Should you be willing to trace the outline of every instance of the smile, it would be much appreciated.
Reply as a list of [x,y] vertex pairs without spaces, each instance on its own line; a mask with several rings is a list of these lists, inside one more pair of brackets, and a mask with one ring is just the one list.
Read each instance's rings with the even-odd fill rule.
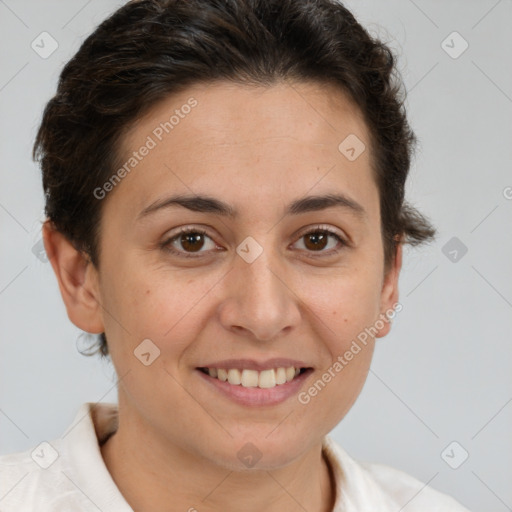
[[264,389],[273,388],[290,382],[308,369],[304,368],[298,368],[291,366],[289,367],[279,367],[260,371],[249,369],[245,369],[241,370],[236,368],[225,369],[221,368],[199,368],[199,370],[211,377],[235,386],[241,386],[247,388],[254,388],[256,387]]

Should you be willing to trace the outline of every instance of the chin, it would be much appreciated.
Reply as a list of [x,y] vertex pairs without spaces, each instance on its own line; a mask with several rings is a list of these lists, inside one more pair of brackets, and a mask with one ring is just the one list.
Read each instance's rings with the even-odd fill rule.
[[[305,442],[295,441],[283,433],[281,436],[272,434],[267,438],[269,431],[268,430],[263,434],[259,433],[253,436],[247,435],[242,438],[235,438],[227,440],[224,446],[221,447],[217,445],[217,452],[213,456],[212,462],[230,471],[269,471],[278,469],[289,465],[301,455],[306,446]],[[207,457],[212,458],[210,450]]]

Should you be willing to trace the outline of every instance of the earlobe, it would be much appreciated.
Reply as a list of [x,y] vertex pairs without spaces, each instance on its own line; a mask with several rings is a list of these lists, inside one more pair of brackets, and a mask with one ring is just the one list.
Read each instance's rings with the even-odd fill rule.
[[388,316],[394,309],[399,300],[399,289],[398,291],[399,276],[402,265],[402,240],[400,239],[396,245],[395,257],[390,269],[385,277],[381,293],[381,309],[379,326],[383,324],[382,328],[379,328],[376,337],[384,337],[391,331],[391,320]]
[[42,231],[44,244],[47,255],[56,276],[61,294],[66,307],[68,316],[74,325],[89,333],[99,333],[104,332],[102,313],[98,283],[98,273],[88,258],[74,247],[72,243],[47,220],[43,225]]

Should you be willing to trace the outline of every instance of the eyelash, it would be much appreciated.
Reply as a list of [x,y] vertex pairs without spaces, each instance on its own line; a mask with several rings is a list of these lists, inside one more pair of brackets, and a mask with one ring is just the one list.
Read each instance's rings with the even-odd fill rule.
[[[201,257],[201,252],[194,254],[176,250],[171,244],[181,236],[185,234],[193,233],[208,236],[206,237],[211,238],[206,231],[200,228],[187,227],[185,228],[181,228],[179,232],[161,243],[160,246],[163,250],[167,251],[175,255],[186,258],[197,258]],[[310,230],[301,234],[298,238],[298,240],[308,235],[322,233],[326,233],[336,239],[341,245],[339,248],[325,252],[323,251],[319,251],[320,254],[314,254],[316,251],[306,251],[310,252],[312,257],[321,257],[332,256],[338,253],[345,248],[348,244],[338,233],[324,226],[318,226]]]

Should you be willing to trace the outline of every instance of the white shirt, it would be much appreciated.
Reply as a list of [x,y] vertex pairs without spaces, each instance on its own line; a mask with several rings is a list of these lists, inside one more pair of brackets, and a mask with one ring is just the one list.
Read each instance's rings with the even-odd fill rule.
[[[114,482],[102,458],[100,446],[117,428],[117,403],[82,404],[72,424],[59,439],[49,442],[44,442],[33,449],[22,452],[0,456],[0,511],[8,512],[133,512]],[[332,512],[470,512],[452,498],[435,490],[403,472],[381,464],[360,463],[351,458],[333,439],[326,435],[323,444],[323,450],[334,474],[336,485],[336,501]]]

